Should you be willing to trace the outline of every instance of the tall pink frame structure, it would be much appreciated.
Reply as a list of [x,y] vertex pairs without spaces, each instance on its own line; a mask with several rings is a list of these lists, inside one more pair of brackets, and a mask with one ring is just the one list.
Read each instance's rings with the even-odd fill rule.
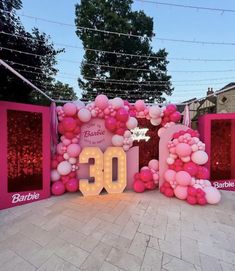
[[[47,198],[50,196],[50,134],[50,111],[48,107],[38,106],[26,104],[21,104],[9,102],[0,102],[0,209],[11,207]],[[7,120],[8,116],[8,110],[21,111],[33,113],[40,113],[40,119],[42,119],[42,160],[41,165],[42,171],[40,175],[42,179],[41,181],[42,185],[42,189],[28,191],[13,192],[9,192],[8,175],[8,124]],[[16,193],[19,200],[14,203],[13,202],[13,198]]]

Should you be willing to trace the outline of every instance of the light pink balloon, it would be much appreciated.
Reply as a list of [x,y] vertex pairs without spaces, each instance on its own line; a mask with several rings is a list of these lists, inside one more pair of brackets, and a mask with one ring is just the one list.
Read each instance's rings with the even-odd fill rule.
[[62,141],[65,146],[69,146],[67,145],[71,144],[71,140],[66,138],[65,137]]
[[88,109],[84,108],[83,108],[79,110],[78,114],[78,118],[83,122],[89,122],[91,118],[91,113]]
[[133,117],[129,117],[129,118],[126,123],[127,128],[131,130],[136,128],[138,124],[138,123],[137,119]]
[[76,144],[70,144],[67,148],[67,152],[70,158],[71,157],[76,157],[80,154],[81,150],[81,149],[80,145]]
[[176,149],[176,153],[177,153],[179,157],[183,157],[188,156],[191,154],[192,150],[190,145],[185,143],[179,143],[178,145],[177,143]]
[[165,171],[164,176],[165,180],[170,183],[171,182],[175,181],[176,177],[176,171],[169,169]]
[[57,170],[60,175],[65,175],[69,174],[72,170],[72,168],[71,164],[67,161],[63,161],[59,163],[57,167]]
[[162,135],[166,130],[166,128],[162,127],[158,130],[158,136],[161,137]]
[[153,179],[154,181],[158,181],[159,179],[159,174],[158,173],[154,173],[153,175]]
[[109,101],[107,96],[102,94],[100,95],[98,95],[95,99],[95,105],[101,109],[103,110],[104,109],[109,106],[108,101]]
[[136,101],[134,107],[135,105],[136,110],[140,112],[140,111],[144,111],[146,107],[145,102],[142,100],[138,100]]
[[158,105],[154,105],[150,107],[149,110],[149,114],[151,118],[159,118],[161,114],[161,110],[159,106]]
[[206,187],[203,189],[206,194],[205,196],[208,203],[211,204],[215,204],[219,203],[219,202],[221,199],[221,195],[217,188],[210,186],[212,187]]
[[115,146],[119,146],[119,147],[123,146],[124,137],[119,135],[114,135],[112,138],[112,144]]
[[168,157],[166,161],[167,163],[167,164],[171,165],[174,164],[175,161],[176,160],[171,157]]
[[72,116],[76,114],[77,108],[75,104],[73,103],[67,103],[63,105],[63,109],[66,116]]
[[159,163],[157,159],[153,159],[151,160],[150,160],[148,164],[149,168],[150,168],[156,171],[159,169]]
[[57,143],[56,150],[57,148],[57,153],[62,155],[66,152],[65,151],[63,143],[59,143],[58,145]]
[[175,178],[177,183],[182,186],[187,186],[191,184],[191,178],[192,178],[188,172],[184,171],[180,171],[176,173]]
[[208,159],[208,157],[207,153],[201,150],[197,150],[199,151],[194,152],[191,156],[192,161],[197,164],[200,165],[205,165],[203,164],[207,163]]
[[60,175],[56,169],[53,169],[51,172],[51,181],[54,181],[52,182],[57,181],[60,179]]
[[117,97],[112,100],[110,100],[110,102],[113,106],[113,107],[117,109],[124,106],[124,102],[121,98]]
[[187,186],[182,186],[178,185],[174,190],[174,192],[175,196],[179,199],[184,200],[187,198],[188,193],[187,192],[187,188],[188,190]]

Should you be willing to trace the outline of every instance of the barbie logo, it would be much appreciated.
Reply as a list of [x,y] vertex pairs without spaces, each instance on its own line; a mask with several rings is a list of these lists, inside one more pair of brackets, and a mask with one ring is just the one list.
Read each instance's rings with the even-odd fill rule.
[[29,193],[26,195],[22,195],[18,193],[17,194],[13,194],[12,197],[12,203],[14,204],[20,202],[35,200],[39,199],[40,195],[40,194],[33,192],[35,193]]

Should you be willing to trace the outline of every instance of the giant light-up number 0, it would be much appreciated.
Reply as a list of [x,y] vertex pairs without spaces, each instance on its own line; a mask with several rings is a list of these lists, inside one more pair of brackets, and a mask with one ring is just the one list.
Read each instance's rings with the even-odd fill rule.
[[[104,153],[97,147],[87,147],[82,150],[79,156],[79,163],[88,163],[90,158],[94,158],[94,164],[90,166],[90,177],[94,177],[94,182],[92,183],[87,179],[80,179],[80,184],[79,186],[80,190],[84,196],[89,195],[98,195],[104,187],[108,193],[121,193],[125,189],[127,181],[126,172],[126,154],[123,149],[124,148],[118,147],[108,147]],[[113,178],[113,158],[117,158],[118,162],[118,178],[114,183]]]

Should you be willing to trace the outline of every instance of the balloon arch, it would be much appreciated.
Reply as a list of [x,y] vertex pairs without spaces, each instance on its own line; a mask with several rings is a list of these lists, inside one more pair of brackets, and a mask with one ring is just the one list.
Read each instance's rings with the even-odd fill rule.
[[[141,100],[136,101],[134,105],[117,97],[111,100],[104,95],[98,95],[94,101],[86,105],[82,101],[70,102],[56,108],[59,122],[58,125],[58,131],[60,135],[60,141],[56,146],[56,150],[52,158],[51,182],[52,180],[51,190],[53,195],[62,195],[65,191],[72,192],[80,190],[83,185],[84,180],[79,181],[77,174],[84,155],[84,149],[80,144],[82,126],[88,123],[93,119],[101,119],[104,123],[105,129],[112,134],[111,139],[111,145],[117,149],[110,149],[109,153],[100,154],[94,146],[91,152],[93,156],[91,157],[99,160],[103,167],[110,164],[106,157],[115,158],[115,153],[119,153],[118,161],[126,161],[122,153],[126,153],[133,147],[133,130],[138,127],[138,119],[142,118],[150,121],[151,125],[162,127],[157,131],[160,138],[164,137],[165,131],[178,123],[181,119],[181,115],[177,110],[176,105],[170,104],[161,107],[157,105],[147,105]],[[208,160],[208,156],[205,150],[205,144],[199,140],[199,132],[189,129],[179,131],[173,134],[167,145],[169,155],[166,160],[167,167],[163,175],[163,183],[160,183],[160,192],[169,197],[176,197],[182,200],[186,200],[191,205],[197,204],[201,205],[218,203],[221,197],[219,192],[216,188],[211,186],[208,169],[204,166]],[[149,163],[133,175],[133,182],[132,187],[135,192],[143,192],[146,190],[153,190],[159,187],[159,163],[157,159],[151,159]],[[93,166],[90,171],[97,177],[93,181],[93,195],[97,189],[101,190],[103,186],[98,187],[98,181],[103,181],[99,174],[112,177],[110,172],[105,175],[106,168],[101,168],[99,173],[99,166]],[[118,175],[123,174],[122,181],[111,187],[116,187],[120,186],[119,192],[125,188],[125,168],[123,163],[123,168],[118,168]],[[92,134],[92,136],[101,135],[103,131],[99,130]],[[89,182],[87,181],[87,192],[89,189]],[[108,161],[104,166],[103,163],[105,159]],[[87,162],[90,157],[86,157]],[[114,185],[111,180],[110,185]]]

